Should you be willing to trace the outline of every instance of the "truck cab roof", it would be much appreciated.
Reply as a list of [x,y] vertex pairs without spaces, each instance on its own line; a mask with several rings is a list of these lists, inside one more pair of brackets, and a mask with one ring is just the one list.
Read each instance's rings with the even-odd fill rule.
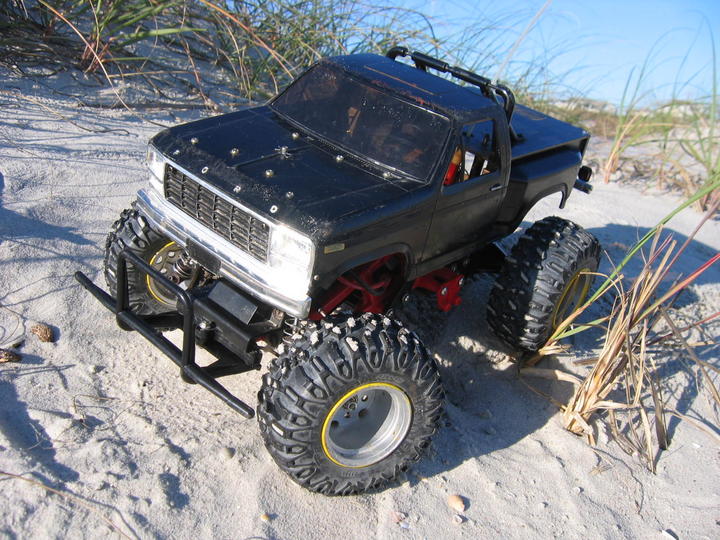
[[484,95],[479,87],[471,86],[462,86],[450,80],[445,79],[402,62],[396,61],[387,57],[373,54],[357,54],[353,55],[332,57],[321,60],[321,62],[335,65],[372,84],[384,87],[405,97],[427,108],[435,110],[462,124],[484,118],[498,110],[498,104],[492,99]]
[[[493,98],[485,95],[480,87],[472,85],[462,85],[452,80],[440,77],[423,69],[383,56],[372,54],[356,54],[326,58],[320,61],[337,66],[371,84],[383,87],[423,106],[441,113],[461,124],[473,122],[496,115],[502,108]],[[519,138],[512,141],[512,160],[520,159],[589,138],[585,130],[525,106],[517,104],[510,123]]]

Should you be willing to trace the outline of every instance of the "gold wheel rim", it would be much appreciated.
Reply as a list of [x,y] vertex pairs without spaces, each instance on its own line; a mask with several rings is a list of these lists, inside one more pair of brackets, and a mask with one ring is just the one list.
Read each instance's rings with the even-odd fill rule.
[[565,287],[559,299],[554,308],[552,320],[552,328],[554,329],[584,302],[589,290],[592,280],[591,269],[586,267],[575,272]]
[[[321,432],[321,443],[325,456],[336,465],[346,468],[364,468],[379,462],[394,452],[403,441],[410,429],[412,417],[412,406],[408,397],[402,389],[389,383],[369,383],[357,387],[344,394],[333,406],[324,419]],[[357,418],[348,418],[344,428],[344,434],[332,431],[338,427],[340,419],[348,414],[346,410],[351,403],[368,403],[365,409],[357,407]],[[362,411],[370,411],[366,416],[362,416]],[[368,439],[355,445],[358,439]],[[377,415],[385,413],[383,417]]]
[[[155,300],[162,304],[171,306],[174,305],[172,298],[163,294],[155,280],[148,275],[146,275],[146,283],[148,291]],[[150,266],[160,271],[160,270],[165,262],[164,259],[167,253],[168,253],[175,247],[179,252],[180,250],[175,241],[171,241],[158,250],[149,261]]]

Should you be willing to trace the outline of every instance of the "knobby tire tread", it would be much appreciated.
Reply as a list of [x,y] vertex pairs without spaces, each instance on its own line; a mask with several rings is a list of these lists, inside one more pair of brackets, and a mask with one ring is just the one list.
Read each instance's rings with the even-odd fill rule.
[[[304,322],[288,350],[275,359],[264,377],[257,410],[261,433],[267,448],[277,465],[296,482],[309,490],[330,495],[348,495],[378,488],[390,481],[420,458],[438,427],[443,408],[444,393],[435,363],[417,337],[395,321],[381,315],[366,314],[338,321]],[[320,442],[322,424],[328,411],[341,396],[351,389],[369,382],[389,382],[400,387],[409,397],[413,406],[413,417],[408,435],[394,452],[379,462],[361,469],[343,468],[329,460],[322,450]]]
[[[170,241],[152,229],[144,218],[134,209],[125,209],[114,223],[111,230],[106,239],[104,263],[104,273],[107,285],[112,296],[116,296],[117,286],[117,264],[120,252],[127,248],[148,262],[155,253]],[[159,314],[171,311],[172,307],[157,301],[147,289],[145,273],[136,268],[132,264],[128,264],[127,273],[129,292],[129,304],[132,311],[139,315]]]
[[536,222],[523,233],[512,250],[490,293],[487,310],[488,323],[495,334],[512,347],[531,352],[537,351],[544,345],[551,333],[553,313],[567,283],[578,270],[586,267],[593,271],[597,270],[600,254],[600,244],[594,236],[573,222],[554,216]]

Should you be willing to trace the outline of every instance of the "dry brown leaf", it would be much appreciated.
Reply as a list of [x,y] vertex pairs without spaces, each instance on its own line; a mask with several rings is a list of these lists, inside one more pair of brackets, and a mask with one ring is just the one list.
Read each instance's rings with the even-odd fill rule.
[[612,469],[612,465],[606,464],[601,464],[596,466],[590,471],[590,475],[594,476],[602,473]]
[[53,331],[51,327],[43,323],[39,323],[31,327],[30,332],[38,337],[39,340],[43,342],[54,342],[54,335]]
[[13,362],[21,362],[21,356],[14,351],[6,349],[0,349],[0,363]]

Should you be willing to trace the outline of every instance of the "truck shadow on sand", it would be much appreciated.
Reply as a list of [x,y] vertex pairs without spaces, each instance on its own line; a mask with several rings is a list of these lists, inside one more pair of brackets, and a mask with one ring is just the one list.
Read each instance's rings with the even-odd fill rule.
[[[445,413],[427,456],[412,469],[422,477],[431,477],[454,469],[466,462],[511,446],[544,426],[557,410],[550,402],[531,392],[518,376],[516,364],[509,361],[514,352],[493,336],[486,323],[485,308],[493,280],[491,276],[483,276],[470,281],[463,291],[463,304],[447,315],[432,309],[433,297],[421,297],[397,316],[409,327],[415,331],[437,360],[446,396]],[[407,476],[411,484],[415,484],[414,474]]]
[[42,240],[62,240],[79,245],[91,245],[93,242],[75,232],[75,228],[52,225],[40,219],[25,216],[5,207],[3,199],[4,187],[4,176],[0,171],[0,244],[7,241],[16,242],[25,238],[36,238]]
[[[615,224],[608,224],[600,228],[593,228],[587,229],[599,239],[605,255],[600,269],[607,271],[612,268],[608,262],[608,256],[618,265],[629,249],[640,239],[652,229],[649,228]],[[706,262],[716,254],[717,250],[694,238],[688,245],[668,276],[667,281],[668,285],[681,273],[686,276]],[[669,236],[676,242],[675,253],[688,240],[687,236],[672,229],[671,221],[661,234],[659,245]],[[693,283],[700,285],[720,282],[720,269],[717,265],[710,268]],[[637,255],[627,265],[622,272],[629,277],[637,276],[643,266],[643,258]],[[646,255],[650,252],[650,241],[643,250]],[[702,216],[698,213],[697,218],[699,223]]]
[[[518,373],[518,365],[510,360],[518,354],[498,340],[487,327],[486,306],[493,280],[493,276],[479,276],[463,290],[463,305],[448,314],[443,314],[434,309],[434,298],[420,299],[398,313],[398,318],[417,333],[437,360],[446,394],[447,405],[441,428],[433,440],[429,456],[413,468],[420,476],[429,477],[454,469],[465,462],[512,446],[543,427],[558,411],[556,406],[530,389]],[[696,377],[679,351],[672,352],[665,350],[658,354],[661,378],[668,381],[666,390],[680,413],[693,412],[693,404],[698,396]],[[599,271],[607,273],[612,269],[607,257],[618,263],[632,245],[650,229],[610,224],[604,228],[591,230],[600,240],[606,253]],[[680,274],[687,276],[715,254],[715,249],[693,239],[663,286],[667,289]],[[567,341],[579,357],[587,356],[602,345],[603,333],[600,329],[577,334]],[[570,383],[527,379],[534,386],[562,402],[571,396],[575,388]],[[679,296],[674,306],[679,309],[697,305],[701,299],[695,291],[688,289]],[[588,320],[607,314],[613,305],[609,297],[591,306],[586,314]],[[715,268],[711,268],[695,282],[699,285],[720,283],[720,272]],[[631,280],[642,268],[642,258],[638,257],[626,266],[624,273]],[[565,369],[558,358],[550,356],[543,360],[542,367]],[[679,247],[687,240],[687,236],[668,230]],[[668,418],[668,436],[674,435],[678,420]],[[414,477],[411,473],[407,478],[414,484]],[[602,282],[598,277],[595,287]]]

